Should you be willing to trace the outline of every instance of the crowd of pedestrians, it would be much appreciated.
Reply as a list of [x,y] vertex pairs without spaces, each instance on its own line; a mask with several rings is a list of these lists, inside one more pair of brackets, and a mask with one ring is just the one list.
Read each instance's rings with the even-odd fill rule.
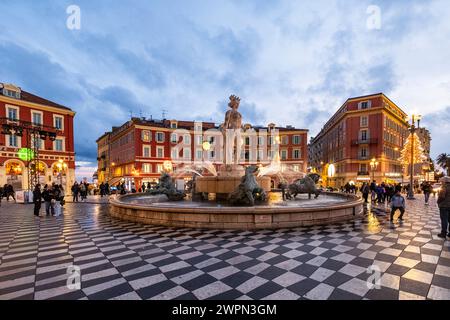
[[46,216],[58,216],[62,214],[62,209],[65,204],[65,194],[63,186],[61,185],[54,184],[50,186],[46,184],[42,190],[41,185],[37,184],[33,192],[34,215],[39,218],[43,201],[45,205],[45,210]]
[[89,184],[86,182],[79,182],[81,183],[75,182],[73,186],[72,185],[71,190],[73,198],[73,202],[86,201],[89,191]]

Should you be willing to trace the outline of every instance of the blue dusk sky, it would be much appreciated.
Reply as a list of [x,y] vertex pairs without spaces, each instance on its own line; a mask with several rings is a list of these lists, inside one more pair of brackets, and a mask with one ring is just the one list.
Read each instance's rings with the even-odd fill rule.
[[[391,1],[339,0],[308,1],[230,0],[111,1],[107,0],[84,1],[80,0],[62,1],[1,0],[0,21],[0,82],[14,83],[26,90],[70,107],[77,112],[75,127],[77,162],[81,166],[76,175],[91,177],[96,165],[96,138],[113,126],[123,124],[131,115],[161,118],[164,109],[168,118],[222,122],[228,96],[233,93],[242,97],[241,110],[246,122],[257,124],[277,123],[310,129],[311,136],[317,134],[323,124],[349,97],[383,92],[408,113],[417,112],[424,116],[423,122],[432,132],[432,155],[450,151],[450,1],[402,0]],[[70,30],[67,26],[67,7],[76,4],[81,10],[81,29]]]

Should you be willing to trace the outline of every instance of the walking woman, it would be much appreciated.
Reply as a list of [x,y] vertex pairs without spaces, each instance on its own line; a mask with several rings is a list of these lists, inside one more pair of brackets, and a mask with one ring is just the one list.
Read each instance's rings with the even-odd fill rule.
[[37,217],[41,216],[40,215],[40,213],[42,198],[42,194],[40,188],[40,184],[37,184],[33,192],[34,211],[34,215]]

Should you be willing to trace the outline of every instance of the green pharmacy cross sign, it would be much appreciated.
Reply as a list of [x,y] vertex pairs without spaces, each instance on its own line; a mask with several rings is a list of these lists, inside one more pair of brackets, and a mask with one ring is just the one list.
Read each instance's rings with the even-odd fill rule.
[[28,148],[22,148],[18,151],[18,155],[21,160],[26,161],[30,161],[34,159],[35,157],[35,152],[32,150]]

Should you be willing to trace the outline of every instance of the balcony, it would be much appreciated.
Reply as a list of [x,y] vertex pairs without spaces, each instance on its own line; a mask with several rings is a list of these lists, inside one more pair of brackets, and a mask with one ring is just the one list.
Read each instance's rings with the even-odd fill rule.
[[369,172],[367,171],[359,171],[358,174],[358,176],[369,176]]
[[371,145],[372,144],[378,144],[378,139],[376,138],[373,138],[369,139],[364,139],[352,140],[351,143],[352,146],[355,146],[367,144]]

